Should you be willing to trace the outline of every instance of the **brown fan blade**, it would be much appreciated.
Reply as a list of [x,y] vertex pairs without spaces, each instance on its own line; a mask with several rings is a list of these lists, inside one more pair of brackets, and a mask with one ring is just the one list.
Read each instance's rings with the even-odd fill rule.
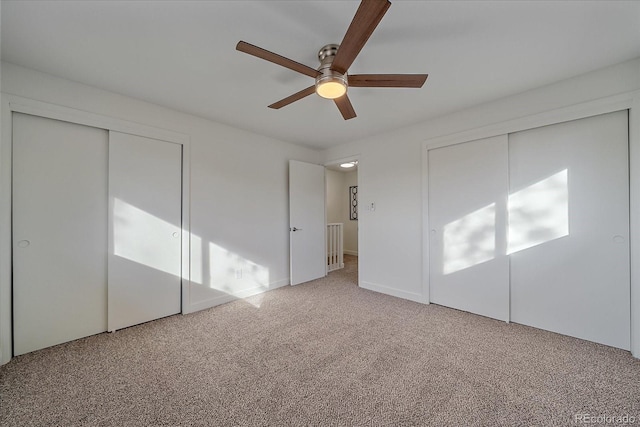
[[314,93],[315,91],[315,84],[294,94],[279,101],[268,106],[270,108],[275,109],[279,109]]
[[239,41],[236,47],[236,50],[255,56],[292,70],[315,78],[319,73],[317,70],[282,56],[242,41]]
[[374,31],[391,4],[388,0],[362,0],[360,5],[344,37],[330,68],[332,70],[342,74],[346,73],[349,68],[371,35]]
[[333,100],[340,111],[344,119],[347,120],[357,117],[355,111],[346,93],[345,95]]
[[427,74],[361,74],[357,75],[348,75],[348,83],[350,87],[382,87],[405,88],[421,88],[424,84],[428,76]]

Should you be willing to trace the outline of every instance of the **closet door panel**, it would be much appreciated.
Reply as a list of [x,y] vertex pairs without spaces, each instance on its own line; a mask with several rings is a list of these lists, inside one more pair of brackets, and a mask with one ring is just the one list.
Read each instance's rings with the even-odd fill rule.
[[13,113],[13,312],[14,354],[17,355],[105,331],[107,326],[107,154],[108,134],[105,130],[29,115]]
[[516,322],[629,350],[630,339],[629,207],[628,134],[627,113],[623,111],[510,134],[509,140],[510,178],[509,223],[509,250],[511,258],[511,319]]
[[181,309],[181,198],[182,154],[180,145],[158,140],[111,131],[109,145],[109,222],[108,291],[109,313],[108,329],[111,331],[178,313]]
[[506,255],[506,205],[508,186],[508,166],[507,139],[506,135],[430,150],[428,154],[430,251],[430,300],[435,303],[506,321],[509,317],[509,261]]

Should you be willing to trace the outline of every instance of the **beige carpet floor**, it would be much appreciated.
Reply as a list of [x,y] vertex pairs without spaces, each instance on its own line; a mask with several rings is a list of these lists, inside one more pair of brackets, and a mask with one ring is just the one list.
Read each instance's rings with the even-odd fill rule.
[[575,414],[635,417],[635,424],[640,424],[640,362],[624,351],[515,324],[501,322],[434,305],[423,305],[357,288],[355,258],[347,257],[347,267],[320,280],[293,287],[287,287],[189,315],[178,315],[108,334],[97,335],[14,358],[10,363],[0,368],[0,425],[5,426],[353,426],[526,426],[575,425]]

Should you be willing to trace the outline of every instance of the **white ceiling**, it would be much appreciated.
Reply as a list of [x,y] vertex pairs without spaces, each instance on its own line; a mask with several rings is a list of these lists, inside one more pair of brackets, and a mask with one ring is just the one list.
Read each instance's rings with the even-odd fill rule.
[[640,1],[564,2],[528,1],[395,1],[349,71],[353,73],[429,73],[429,78],[423,89],[353,88],[348,92],[358,117],[345,122],[333,103],[313,95],[277,111],[266,106],[314,83],[311,78],[234,50],[240,39],[316,68],[318,49],[328,43],[340,43],[360,1],[111,1],[1,1],[2,60],[147,101],[282,140],[321,149],[390,130],[540,86],[640,56]]

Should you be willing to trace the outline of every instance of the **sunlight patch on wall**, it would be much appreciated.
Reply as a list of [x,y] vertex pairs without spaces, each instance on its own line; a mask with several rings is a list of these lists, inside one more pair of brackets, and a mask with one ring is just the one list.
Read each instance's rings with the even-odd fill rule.
[[[211,242],[209,244],[209,268],[210,272],[209,287],[241,298],[261,292],[263,292],[269,289],[269,269]],[[252,299],[249,302],[259,307]]]
[[[166,238],[166,240],[180,238],[180,226],[173,225],[130,204],[115,197],[113,207],[113,230],[114,254],[126,259],[176,276],[181,277],[181,268],[180,259],[176,259],[175,254],[171,251],[158,251],[158,241]],[[179,233],[175,237],[174,233]]]
[[492,203],[444,226],[443,232],[443,274],[450,274],[490,260],[495,257],[495,229],[496,205]]
[[565,236],[569,235],[568,192],[568,171],[566,169],[510,195],[508,202],[509,224],[509,232],[508,255]]

